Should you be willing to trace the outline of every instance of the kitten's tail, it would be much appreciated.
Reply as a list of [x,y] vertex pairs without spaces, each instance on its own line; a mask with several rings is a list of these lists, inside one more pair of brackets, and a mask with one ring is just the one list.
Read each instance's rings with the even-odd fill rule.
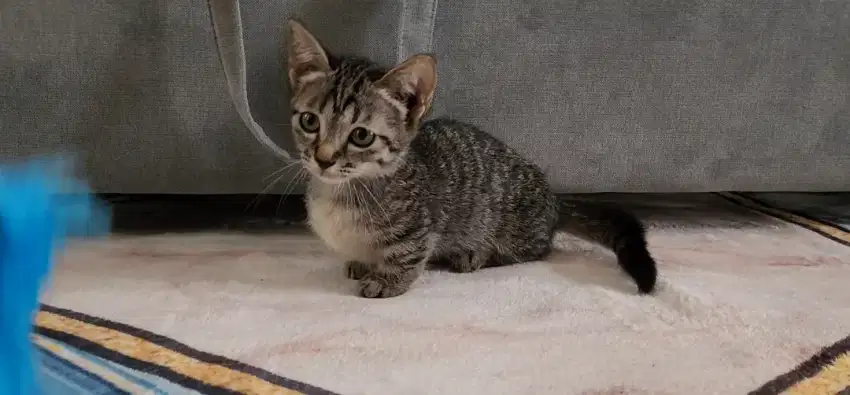
[[631,213],[619,208],[597,203],[574,203],[562,202],[561,207],[561,216],[559,227],[570,233],[608,248],[614,252],[622,269],[634,279],[641,293],[651,293],[655,288],[657,277],[656,263],[648,251],[645,235],[645,228],[638,218]]

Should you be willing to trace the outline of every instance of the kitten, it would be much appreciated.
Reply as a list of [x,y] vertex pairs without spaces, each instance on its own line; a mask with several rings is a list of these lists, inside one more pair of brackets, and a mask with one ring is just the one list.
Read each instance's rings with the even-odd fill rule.
[[[644,227],[633,215],[615,208],[588,204],[561,207],[541,170],[502,142],[471,125],[449,119],[421,120],[431,104],[436,84],[435,60],[427,55],[415,55],[388,71],[361,57],[331,57],[301,23],[290,20],[288,27],[288,77],[292,91],[293,131],[301,162],[311,176],[306,199],[310,227],[329,247],[348,259],[346,275],[359,281],[359,294],[370,299],[392,297],[406,293],[428,264],[442,261],[456,272],[472,272],[481,268],[543,259],[551,253],[554,231],[561,226],[581,237],[606,246],[615,252],[621,267],[634,279],[641,293],[653,292],[657,275],[655,263],[646,248]],[[565,217],[559,222],[559,209],[566,209]]]

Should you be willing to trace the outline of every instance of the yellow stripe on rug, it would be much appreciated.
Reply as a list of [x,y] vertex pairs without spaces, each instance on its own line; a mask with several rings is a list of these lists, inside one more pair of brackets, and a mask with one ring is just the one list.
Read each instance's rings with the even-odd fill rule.
[[82,338],[128,357],[165,367],[183,375],[208,384],[240,393],[252,394],[303,395],[299,392],[285,388],[252,375],[215,364],[200,361],[137,337],[108,328],[102,327],[46,311],[41,311],[37,314],[35,322],[37,326]]
[[784,394],[791,395],[834,395],[847,388],[850,387],[850,353],[846,353],[837,358],[829,365],[824,366],[818,374],[814,376],[801,381],[787,390]]

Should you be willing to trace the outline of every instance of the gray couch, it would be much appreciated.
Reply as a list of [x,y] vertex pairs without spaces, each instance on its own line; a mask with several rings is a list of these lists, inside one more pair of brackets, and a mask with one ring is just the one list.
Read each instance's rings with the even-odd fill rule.
[[[298,16],[332,50],[363,54],[390,63],[419,51],[434,52],[439,58],[439,85],[433,115],[448,115],[480,125],[540,163],[560,192],[663,192],[729,190],[850,190],[850,2],[809,0],[791,1],[685,0],[681,1],[557,0],[515,1],[437,0],[243,0],[250,99],[255,118],[281,145],[289,144],[287,96],[283,77],[281,44],[285,17]],[[32,0],[0,5],[0,134],[0,158],[9,161],[44,153],[73,152],[98,191],[125,193],[257,193],[268,184],[263,178],[281,165],[248,132],[228,96],[205,1]],[[273,192],[282,192],[288,180],[284,178]]]

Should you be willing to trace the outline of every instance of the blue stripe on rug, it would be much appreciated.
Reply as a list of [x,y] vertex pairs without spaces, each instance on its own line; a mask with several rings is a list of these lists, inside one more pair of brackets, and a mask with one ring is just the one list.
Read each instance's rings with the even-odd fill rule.
[[98,376],[89,372],[50,352],[43,348],[36,346],[36,359],[40,373],[36,376],[40,379],[39,384],[42,393],[49,395],[55,394],[80,395],[95,394],[99,395],[128,394],[128,392],[124,391]]
[[42,391],[44,395],[62,395],[91,394],[104,395],[138,393],[153,395],[200,395],[197,391],[183,387],[168,380],[115,363],[46,337],[35,334],[33,338],[38,353],[36,360],[40,373]]

